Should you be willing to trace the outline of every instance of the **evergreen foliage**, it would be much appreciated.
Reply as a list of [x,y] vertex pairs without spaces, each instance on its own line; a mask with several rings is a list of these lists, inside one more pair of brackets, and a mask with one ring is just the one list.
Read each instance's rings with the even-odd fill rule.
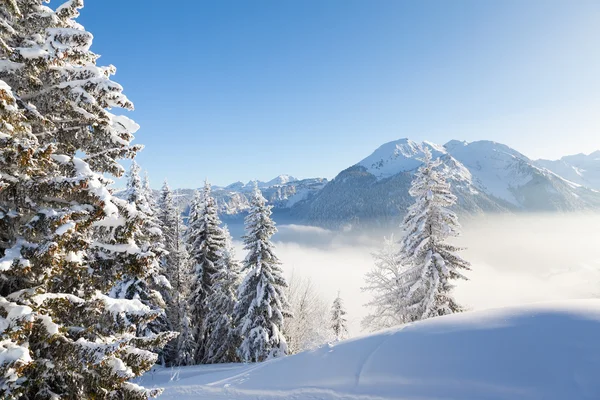
[[342,298],[340,296],[339,291],[337,296],[333,303],[331,313],[331,327],[336,341],[347,339],[348,333],[346,315],[347,313],[344,307]]
[[142,271],[137,275],[124,275],[111,290],[110,296],[115,298],[136,299],[151,308],[160,312],[160,316],[154,320],[147,326],[138,326],[138,334],[144,336],[169,330],[164,310],[166,306],[161,293],[169,289],[170,285],[165,277],[161,274],[160,259],[165,254],[164,245],[162,241],[162,233],[154,218],[154,211],[151,206],[146,190],[139,174],[140,168],[134,160],[128,175],[126,194],[126,199],[135,209],[139,223],[133,233],[132,238],[141,251],[139,256],[150,256],[151,260],[146,269]]
[[449,209],[456,201],[456,197],[452,194],[443,171],[439,167],[442,162],[438,159],[433,162],[430,151],[426,149],[423,164],[418,170],[412,183],[410,194],[416,201],[409,209],[403,223],[405,235],[400,244],[400,263],[405,266],[398,278],[402,284],[400,293],[403,320],[409,322],[463,311],[451,295],[452,280],[466,279],[461,270],[470,270],[470,264],[457,254],[460,248],[446,243],[447,238],[459,236],[460,230],[457,215]]
[[211,185],[206,181],[202,194],[196,192],[190,210],[189,225],[186,235],[186,240],[193,266],[192,273],[191,291],[189,299],[191,321],[195,329],[194,334],[196,341],[196,352],[195,359],[197,363],[203,362],[206,357],[206,342],[211,333],[211,325],[207,323],[208,307],[208,299],[213,293],[213,278],[218,271],[218,266],[226,241],[217,212],[216,203],[211,194]]
[[2,398],[55,399],[106,399],[111,398],[146,399],[159,393],[156,389],[148,390],[128,381],[140,375],[156,363],[157,355],[150,350],[161,346],[174,335],[168,332],[137,337],[139,326],[147,326],[161,313],[136,299],[115,299],[105,295],[124,277],[144,279],[146,272],[155,262],[155,254],[138,246],[135,239],[143,224],[138,211],[126,201],[115,198],[107,188],[111,182],[106,175],[120,176],[125,172],[118,160],[133,157],[140,146],[129,145],[138,126],[128,118],[110,113],[109,108],[133,109],[133,105],[122,93],[122,87],[110,79],[116,68],[96,66],[97,55],[91,52],[92,35],[75,21],[83,4],[81,0],[68,0],[55,11],[44,5],[42,0],[11,0],[0,6],[0,196],[0,375],[0,394]]
[[237,350],[239,339],[233,324],[233,314],[235,305],[237,301],[237,290],[241,282],[240,263],[236,260],[231,237],[228,230],[225,226],[222,231],[225,238],[225,244],[220,253],[220,257],[216,265],[216,271],[213,277],[212,293],[207,300],[207,312],[206,323],[210,327],[206,345],[205,363],[227,363],[239,361]]
[[272,357],[283,356],[287,354],[287,345],[282,331],[283,327],[284,317],[289,316],[289,307],[285,294],[286,282],[282,274],[280,262],[274,253],[273,245],[270,240],[272,236],[276,231],[275,224],[271,218],[271,209],[257,187],[255,187],[250,211],[245,220],[246,232],[244,239],[245,248],[248,252],[243,264],[244,279],[238,291],[238,300],[234,312],[234,320],[242,340],[237,353],[243,361],[250,362],[260,362]]
[[[166,253],[162,260],[162,272],[169,283],[170,289],[163,294],[166,304],[166,316],[171,330],[182,332],[182,324],[189,324],[185,321],[189,316],[186,303],[189,294],[190,268],[190,261],[188,253],[182,238],[184,227],[180,212],[175,204],[173,193],[165,181],[162,188],[158,204],[158,218],[163,236]],[[189,335],[186,331],[176,340],[171,341],[165,348],[163,363],[167,365],[179,365],[181,361],[177,349],[183,345],[179,342],[189,340]]]

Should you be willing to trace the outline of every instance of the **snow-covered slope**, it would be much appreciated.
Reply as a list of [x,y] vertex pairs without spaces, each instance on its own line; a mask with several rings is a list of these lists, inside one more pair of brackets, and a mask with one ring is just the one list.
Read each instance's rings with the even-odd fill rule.
[[573,182],[596,190],[600,190],[600,151],[596,151],[588,155],[580,154],[562,157],[560,160],[537,160],[536,165],[545,168],[566,179]]
[[600,340],[600,300],[581,300],[466,313],[437,318],[385,331],[262,364],[202,366],[170,370],[159,369],[144,376],[141,380],[145,386],[166,387],[163,400],[207,399],[249,400],[262,399],[328,400],[350,399],[373,400],[380,399],[442,399],[479,400],[484,399],[557,400],[600,399]]
[[465,142],[451,141],[442,147],[429,142],[417,143],[408,139],[401,139],[383,145],[372,154],[355,165],[343,171],[307,203],[303,204],[296,214],[305,216],[309,223],[333,227],[370,223],[380,224],[396,220],[412,201],[408,193],[414,171],[420,166],[424,147],[430,148],[434,156],[441,158],[450,177],[453,189],[458,198],[457,209],[471,213],[495,211],[567,211],[600,208],[600,194],[569,181],[548,170],[536,166],[534,162],[519,152],[505,145],[489,141]]
[[424,156],[423,147],[429,147],[434,158],[435,158],[447,153],[444,148],[428,142],[418,143],[406,138],[384,144],[376,150],[369,156],[357,164],[365,168],[367,172],[371,173],[379,179],[388,178],[402,172],[411,171],[416,169],[421,165],[420,159]]

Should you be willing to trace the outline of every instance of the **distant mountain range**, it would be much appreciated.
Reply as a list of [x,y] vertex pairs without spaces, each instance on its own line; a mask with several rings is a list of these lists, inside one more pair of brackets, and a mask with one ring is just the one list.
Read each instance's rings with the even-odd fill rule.
[[600,191],[600,150],[588,155],[582,154],[567,156],[555,161],[547,160],[537,160],[536,165],[540,167],[545,168],[566,179],[574,183]]
[[[428,142],[418,143],[408,139],[401,139],[383,145],[366,158],[341,172],[331,181],[320,178],[299,180],[287,175],[281,175],[268,182],[257,182],[265,198],[274,206],[275,218],[285,218],[286,222],[306,223],[331,228],[349,228],[370,224],[384,226],[396,224],[412,201],[408,191],[414,172],[421,164],[424,148],[429,148],[435,157],[440,157],[458,198],[457,211],[472,214],[487,212],[561,211],[600,210],[600,151],[587,155],[567,156],[555,161],[543,160],[534,161],[508,146],[490,141],[464,142],[453,140],[442,146]],[[238,182],[224,187],[213,187],[221,215],[226,219],[242,216],[248,208],[253,183]],[[193,193],[193,189],[181,189],[177,191],[183,210],[188,205]]]

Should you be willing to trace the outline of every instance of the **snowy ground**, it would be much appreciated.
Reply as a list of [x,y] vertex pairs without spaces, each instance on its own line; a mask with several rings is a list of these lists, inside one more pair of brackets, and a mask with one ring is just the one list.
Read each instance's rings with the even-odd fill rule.
[[434,319],[361,337],[301,354],[256,365],[225,365],[188,367],[177,370],[157,369],[141,378],[142,385],[165,387],[164,399],[249,400],[292,399],[296,400],[383,399],[454,399],[459,400],[478,399],[545,399],[600,399],[600,300],[578,300],[467,313]]

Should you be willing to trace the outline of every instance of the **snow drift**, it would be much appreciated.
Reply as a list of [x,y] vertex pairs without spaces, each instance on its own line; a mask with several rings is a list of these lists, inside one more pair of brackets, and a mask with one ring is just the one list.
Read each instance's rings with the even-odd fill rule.
[[163,399],[243,399],[457,399],[599,399],[600,393],[600,300],[571,301],[465,313],[419,322],[357,338],[296,355],[259,364],[198,366],[178,369],[156,369],[143,377],[140,382],[147,387],[164,386]]

